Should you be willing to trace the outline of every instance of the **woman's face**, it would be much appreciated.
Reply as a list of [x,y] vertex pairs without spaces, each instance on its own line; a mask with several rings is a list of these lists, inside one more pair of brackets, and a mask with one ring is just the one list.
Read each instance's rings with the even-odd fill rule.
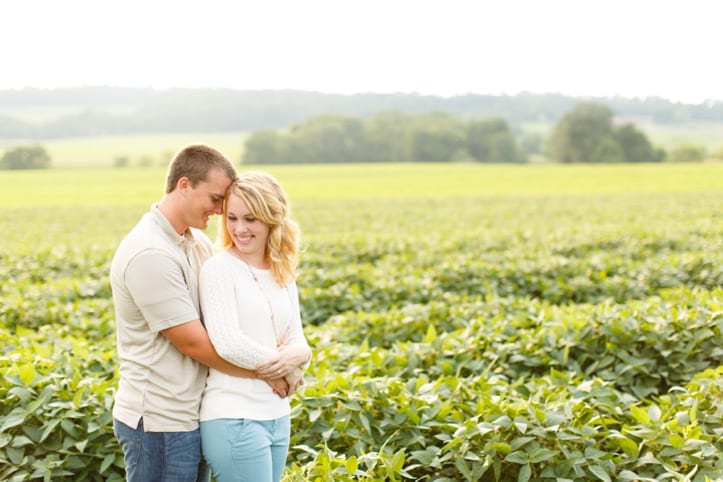
[[235,246],[244,259],[250,263],[255,263],[258,268],[264,260],[265,252],[268,235],[271,227],[255,217],[248,208],[243,199],[236,195],[231,194],[228,200],[227,209],[226,226],[229,233]]

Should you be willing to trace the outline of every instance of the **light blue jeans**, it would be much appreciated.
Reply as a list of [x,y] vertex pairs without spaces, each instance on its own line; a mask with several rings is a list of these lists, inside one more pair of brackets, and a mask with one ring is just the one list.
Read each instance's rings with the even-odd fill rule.
[[188,432],[148,432],[144,430],[142,417],[136,428],[130,427],[115,419],[113,421],[114,433],[120,444],[124,454],[126,474],[126,480],[130,482],[207,482],[210,478],[210,471],[201,456],[200,435],[200,429]]
[[290,416],[285,416],[274,420],[260,421],[245,419],[217,419],[201,422],[200,426],[203,455],[211,468],[214,479],[218,482],[280,482],[286,464],[290,435]]

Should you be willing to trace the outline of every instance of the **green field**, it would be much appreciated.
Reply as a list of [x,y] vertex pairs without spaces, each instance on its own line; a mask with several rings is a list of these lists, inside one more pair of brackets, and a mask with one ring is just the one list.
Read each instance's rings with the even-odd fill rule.
[[[299,281],[303,318],[314,355],[305,390],[293,399],[292,443],[285,481],[469,480],[504,481],[723,480],[723,164],[569,165],[392,164],[269,166],[289,192],[303,233]],[[165,169],[76,168],[20,172],[0,171],[0,226],[4,232],[0,250],[0,400],[0,480],[121,480],[122,457],[110,429],[110,410],[116,379],[113,312],[107,275],[110,259],[119,240],[161,194]]]
[[[720,191],[723,187],[723,163],[696,164],[578,165],[500,165],[431,163],[427,164],[388,164],[305,166],[245,166],[241,169],[266,169],[281,180],[295,200],[382,197],[402,198],[468,196],[476,197],[598,195],[609,194],[636,195],[660,193],[703,193]],[[162,194],[166,168],[143,169],[124,168],[110,169],[72,169],[36,171],[0,171],[0,206],[149,204]]]
[[[113,135],[78,138],[68,138],[45,140],[40,143],[47,151],[51,158],[53,168],[65,168],[112,167],[117,157],[126,157],[130,167],[147,166],[153,167],[166,166],[173,155],[181,146],[194,142],[207,143],[219,149],[235,162],[240,162],[243,151],[243,144],[247,133],[178,133],[180,134]],[[16,145],[27,145],[29,141],[0,142],[0,153]]]

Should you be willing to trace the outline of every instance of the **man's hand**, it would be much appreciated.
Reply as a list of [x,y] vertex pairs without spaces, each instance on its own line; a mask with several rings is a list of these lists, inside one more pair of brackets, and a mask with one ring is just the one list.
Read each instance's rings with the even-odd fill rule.
[[272,388],[275,394],[282,398],[286,398],[286,397],[291,395],[290,386],[286,379],[282,378],[278,378],[274,379],[264,379]]

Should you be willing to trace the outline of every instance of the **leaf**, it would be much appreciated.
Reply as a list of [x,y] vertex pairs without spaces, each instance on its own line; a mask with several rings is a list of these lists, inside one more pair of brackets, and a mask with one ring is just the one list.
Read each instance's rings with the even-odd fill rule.
[[323,410],[319,409],[309,410],[309,421],[312,422],[316,421],[321,415]]
[[88,443],[88,442],[87,438],[86,440],[80,441],[75,444],[75,446],[78,450],[79,452],[83,453]]
[[527,454],[523,451],[519,450],[509,454],[505,457],[505,461],[520,464],[526,464],[529,462]]
[[630,409],[632,414],[636,421],[643,424],[650,424],[650,418],[648,412],[639,407],[631,406]]
[[605,482],[611,482],[611,480],[609,476],[605,470],[601,467],[598,465],[594,465],[589,467],[589,470],[597,477],[601,480]]
[[32,364],[28,363],[20,367],[18,373],[20,378],[26,385],[30,385],[32,381],[36,378],[37,374]]
[[682,449],[685,443],[685,439],[682,437],[676,434],[670,434],[668,437],[670,443],[674,448],[678,449]]
[[354,475],[358,468],[358,460],[356,456],[352,456],[347,459],[347,460],[345,464],[345,468],[347,473],[350,475]]
[[491,445],[494,450],[500,452],[504,454],[508,454],[510,453],[512,449],[510,445],[506,443],[502,442],[495,442],[491,444]]
[[660,419],[661,415],[661,411],[659,407],[655,404],[653,404],[649,407],[648,412],[649,419],[653,422],[658,422]]
[[358,413],[359,420],[361,424],[364,428],[367,433],[371,434],[372,432],[371,423],[370,418],[371,420],[371,416],[368,412]]
[[611,439],[612,441],[620,447],[626,455],[632,458],[637,459],[639,455],[639,448],[637,444],[632,440],[626,437],[625,435],[620,434]]
[[501,426],[505,428],[509,428],[511,425],[512,421],[509,416],[505,415],[500,417],[493,421],[493,425]]
[[527,437],[518,437],[514,439],[510,442],[510,446],[512,450],[516,450],[521,448],[530,442],[535,440],[535,437],[529,436],[525,436]]
[[530,463],[537,463],[551,459],[555,456],[557,452],[544,448],[539,448],[530,454],[529,459]]
[[100,468],[99,472],[102,474],[110,467],[114,460],[115,456],[116,455],[111,453],[105,456],[100,466]]
[[20,465],[23,459],[24,455],[24,450],[21,448],[6,447],[5,451],[6,455],[12,464],[16,465]]
[[627,470],[622,470],[618,475],[618,479],[622,480],[639,481],[641,477],[637,474],[631,471]]
[[531,475],[531,468],[529,465],[525,465],[523,466],[522,466],[518,475],[518,482],[526,482],[530,479]]
[[430,324],[427,330],[424,340],[427,343],[431,343],[435,341],[437,337],[437,333],[435,328],[433,324]]
[[11,445],[11,447],[17,448],[22,447],[28,445],[33,445],[34,443],[29,437],[21,435],[13,438]]
[[28,414],[23,407],[15,407],[8,415],[1,419],[3,423],[0,427],[0,432],[4,432],[11,428],[22,424],[25,420]]
[[402,469],[406,456],[404,447],[395,453],[392,460],[392,469],[396,474]]
[[528,426],[528,424],[524,422],[514,422],[515,427],[516,427],[519,432],[524,434],[527,430]]
[[60,422],[60,419],[53,419],[48,422],[40,438],[39,442],[44,442],[47,438],[54,430]]

